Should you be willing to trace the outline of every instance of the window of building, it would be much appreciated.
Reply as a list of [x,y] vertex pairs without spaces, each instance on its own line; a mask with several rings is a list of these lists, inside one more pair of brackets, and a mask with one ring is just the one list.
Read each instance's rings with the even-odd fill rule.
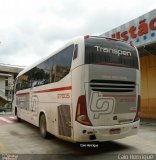
[[8,79],[5,79],[5,86],[8,86]]

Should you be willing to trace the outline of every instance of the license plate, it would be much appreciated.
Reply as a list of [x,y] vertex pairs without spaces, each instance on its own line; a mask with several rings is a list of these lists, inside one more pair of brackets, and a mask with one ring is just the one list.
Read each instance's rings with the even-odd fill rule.
[[122,131],[121,130],[120,128],[116,128],[114,129],[110,129],[110,134],[118,134]]

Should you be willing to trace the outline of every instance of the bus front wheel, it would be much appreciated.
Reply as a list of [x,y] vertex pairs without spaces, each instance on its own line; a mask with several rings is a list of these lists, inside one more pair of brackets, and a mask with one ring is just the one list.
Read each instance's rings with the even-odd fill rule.
[[41,135],[43,138],[47,138],[48,137],[47,126],[46,119],[44,114],[41,114],[40,119],[39,123],[40,121],[39,126]]

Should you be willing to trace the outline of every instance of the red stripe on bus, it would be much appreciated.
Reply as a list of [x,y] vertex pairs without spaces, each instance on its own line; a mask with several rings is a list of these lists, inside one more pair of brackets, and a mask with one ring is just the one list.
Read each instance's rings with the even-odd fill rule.
[[66,87],[56,88],[44,90],[35,91],[32,93],[39,93],[52,92],[58,91],[71,90],[72,88],[72,86],[68,86]]
[[[72,88],[72,86],[68,86],[66,87],[56,88],[43,90],[35,91],[32,93],[39,93],[52,92],[58,91],[71,90]],[[20,96],[26,95],[31,93],[28,92],[24,92],[26,93],[19,93],[15,95]]]
[[25,92],[23,93],[18,93],[16,94],[17,96],[21,96],[29,94],[29,92]]

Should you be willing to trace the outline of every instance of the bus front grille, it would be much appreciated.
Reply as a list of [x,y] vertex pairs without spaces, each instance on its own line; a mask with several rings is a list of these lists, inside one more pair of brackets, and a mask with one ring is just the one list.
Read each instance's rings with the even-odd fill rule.
[[90,82],[90,86],[93,91],[104,92],[133,92],[135,88],[135,82],[127,81],[111,80],[91,80]]

